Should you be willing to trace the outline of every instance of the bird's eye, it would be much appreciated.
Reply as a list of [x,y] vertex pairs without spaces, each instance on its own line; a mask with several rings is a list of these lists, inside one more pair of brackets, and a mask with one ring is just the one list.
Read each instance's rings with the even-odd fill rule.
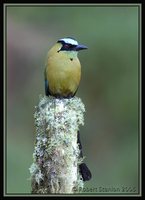
[[61,47],[60,51],[69,51],[73,50],[74,45],[66,43],[62,43],[62,47]]
[[67,43],[66,45],[65,43],[64,48],[68,49],[70,47]]

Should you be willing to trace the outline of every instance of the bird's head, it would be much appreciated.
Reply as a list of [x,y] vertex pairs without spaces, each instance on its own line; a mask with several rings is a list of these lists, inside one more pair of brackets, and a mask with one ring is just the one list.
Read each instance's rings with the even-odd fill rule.
[[88,48],[84,45],[78,44],[78,43],[75,39],[70,37],[65,37],[67,38],[59,39],[57,43],[60,43],[61,45],[61,49],[60,47],[59,51],[74,51],[78,52],[80,50],[86,49]]
[[78,51],[85,49],[86,49],[88,48],[84,45],[78,43],[75,39],[70,37],[65,37],[67,38],[59,39],[57,42],[52,48],[52,53],[51,55],[57,52],[58,53],[62,54],[66,54],[74,57],[77,56]]

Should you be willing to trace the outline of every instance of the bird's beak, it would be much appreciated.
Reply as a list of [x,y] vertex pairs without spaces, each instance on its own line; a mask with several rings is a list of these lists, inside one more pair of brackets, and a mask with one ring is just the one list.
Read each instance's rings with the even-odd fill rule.
[[83,50],[83,49],[87,49],[88,47],[84,45],[78,44],[76,47],[76,51]]

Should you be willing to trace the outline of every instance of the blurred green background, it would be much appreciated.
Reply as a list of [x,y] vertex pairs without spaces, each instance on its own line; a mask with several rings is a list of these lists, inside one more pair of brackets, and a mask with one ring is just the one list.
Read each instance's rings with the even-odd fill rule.
[[138,127],[138,58],[138,6],[89,6],[85,7],[81,6],[25,6],[13,6],[6,6],[6,26],[7,48],[7,64],[6,68],[7,78],[7,145],[7,165],[6,174],[7,194],[14,193],[18,194],[23,193],[30,193],[31,189],[29,168],[33,161],[32,156],[34,146],[35,134],[33,114],[38,103],[40,94],[44,95],[44,77],[43,77],[45,58],[48,50],[58,39],[70,36],[75,38],[82,44],[88,46],[88,50],[80,52],[79,56],[82,66],[82,77],[80,86],[77,95],[84,103],[86,108],[85,119],[85,125],[80,128],[81,132],[81,138],[86,162],[92,172],[92,179],[85,183],[85,188],[114,187],[128,187],[135,188],[135,192],[138,192],[138,134],[139,136]]

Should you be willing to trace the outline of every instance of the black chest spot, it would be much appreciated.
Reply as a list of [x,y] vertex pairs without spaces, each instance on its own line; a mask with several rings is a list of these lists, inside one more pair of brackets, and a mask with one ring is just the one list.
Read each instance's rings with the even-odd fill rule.
[[73,61],[73,58],[70,58],[71,61]]

